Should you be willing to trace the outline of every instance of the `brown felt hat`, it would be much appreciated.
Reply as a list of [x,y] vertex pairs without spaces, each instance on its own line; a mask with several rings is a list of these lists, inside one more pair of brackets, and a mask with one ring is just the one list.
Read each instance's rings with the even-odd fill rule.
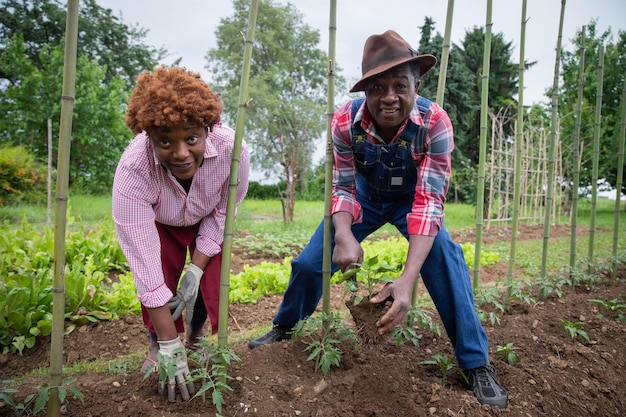
[[366,41],[364,47],[362,63],[362,78],[351,88],[350,92],[364,91],[364,81],[371,77],[382,73],[396,66],[412,61],[417,61],[420,67],[420,74],[423,75],[437,63],[436,57],[429,54],[420,54],[409,45],[399,34],[392,30],[388,30],[382,34],[370,36]]

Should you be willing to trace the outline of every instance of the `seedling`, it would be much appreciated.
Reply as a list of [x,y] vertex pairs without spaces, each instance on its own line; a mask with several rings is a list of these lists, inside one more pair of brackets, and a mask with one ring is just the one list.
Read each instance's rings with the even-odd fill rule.
[[391,337],[395,339],[396,343],[398,346],[402,345],[406,341],[407,341],[417,347],[419,346],[419,342],[423,335],[418,334],[412,326],[404,326],[401,324],[397,324],[391,332]]
[[520,356],[514,351],[519,349],[519,347],[514,346],[513,342],[510,342],[505,346],[498,345],[496,349],[496,354],[502,355],[506,361],[509,365],[514,365],[520,362]]
[[227,346],[219,346],[213,338],[206,337],[198,345],[200,349],[190,354],[190,359],[201,365],[199,368],[192,370],[192,381],[201,381],[201,387],[196,393],[193,398],[201,397],[205,401],[205,393],[210,390],[213,402],[220,416],[224,402],[223,392],[226,390],[233,391],[226,381],[234,379],[227,372],[227,368],[233,362],[240,362],[241,360],[232,349]]
[[[20,392],[16,389],[7,387],[14,381],[10,380],[0,381],[4,385],[0,390],[0,401],[4,402],[14,413],[17,416],[27,416],[36,415],[45,409],[50,397],[50,391],[53,387],[45,383],[39,386],[36,393],[33,393],[26,396],[23,403],[15,403],[11,395]],[[58,390],[58,396],[61,403],[63,403],[69,391],[84,404],[84,400],[82,392],[74,387],[65,388],[76,380],[75,378],[69,378],[64,380]]]
[[400,345],[407,341],[415,346],[419,346],[419,342],[422,336],[415,331],[414,324],[417,323],[418,328],[426,330],[432,333],[436,333],[441,336],[441,329],[437,324],[433,322],[430,316],[419,307],[413,307],[406,313],[407,319],[407,325],[399,324],[392,330],[391,335],[396,341],[396,345]]
[[606,301],[597,299],[590,299],[589,301],[599,306],[604,308],[614,315],[616,315],[615,319],[620,322],[626,322],[626,315],[623,313],[626,312],[626,295],[621,295],[622,301],[618,300],[617,298],[610,300]]
[[440,382],[441,387],[447,385],[447,377],[451,371],[456,371],[462,376],[464,380],[468,383],[468,379],[464,372],[458,366],[455,362],[453,357],[448,357],[447,355],[437,354],[432,355],[433,360],[427,360],[419,362],[419,364],[428,365],[439,365],[442,375]]
[[357,338],[355,333],[341,322],[341,318],[338,312],[332,312],[330,313],[319,313],[299,322],[294,326],[293,333],[293,337],[297,338],[301,338],[308,344],[304,351],[310,351],[307,361],[315,360],[315,369],[321,369],[325,376],[329,371],[331,366],[339,366],[342,352],[338,346],[341,343],[346,340],[353,340],[356,347]]
[[358,305],[362,300],[363,296],[357,294],[359,282],[366,284],[367,294],[368,299],[373,296],[376,284],[382,282],[386,283],[391,282],[396,278],[391,273],[398,273],[397,268],[386,264],[379,264],[378,255],[366,259],[363,263],[356,263],[351,265],[343,274],[340,281],[346,283],[346,292],[353,292],[354,301],[354,305]]
[[578,335],[582,337],[589,343],[590,339],[586,332],[582,330],[582,326],[586,323],[582,322],[571,322],[565,319],[561,318],[560,320],[564,325],[566,330],[569,332],[571,339],[574,339]]

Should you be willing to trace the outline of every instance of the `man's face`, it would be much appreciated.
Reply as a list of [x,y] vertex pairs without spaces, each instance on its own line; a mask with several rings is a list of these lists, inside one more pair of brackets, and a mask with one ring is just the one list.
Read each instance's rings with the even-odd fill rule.
[[408,117],[415,103],[415,97],[417,90],[417,84],[414,76],[407,65],[402,65],[367,80],[365,87],[366,101],[368,109],[375,123],[378,133],[386,140],[391,140],[404,120]]
[[195,123],[183,123],[170,128],[164,127],[158,127],[148,132],[157,156],[161,164],[165,167],[177,178],[183,180],[191,179],[203,161],[203,157],[206,144],[207,132],[206,128]]

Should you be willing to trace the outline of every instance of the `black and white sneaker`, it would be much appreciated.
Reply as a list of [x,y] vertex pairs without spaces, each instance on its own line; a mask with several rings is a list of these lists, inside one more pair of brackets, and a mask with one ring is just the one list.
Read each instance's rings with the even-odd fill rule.
[[508,396],[506,392],[497,381],[495,377],[495,372],[490,363],[476,368],[465,371],[468,377],[469,385],[474,395],[481,404],[485,404],[502,408],[506,408]]

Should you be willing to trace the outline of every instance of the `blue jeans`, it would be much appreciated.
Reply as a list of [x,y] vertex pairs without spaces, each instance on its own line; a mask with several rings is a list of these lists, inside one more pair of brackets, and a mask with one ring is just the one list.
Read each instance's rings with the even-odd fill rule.
[[[476,314],[470,277],[461,246],[453,241],[443,225],[435,239],[431,250],[420,272],[425,285],[439,313],[448,336],[452,343],[459,366],[463,369],[471,369],[488,363],[488,343],[487,336]],[[324,228],[322,222],[298,257],[293,260],[290,281],[277,314],[272,322],[276,325],[291,327],[301,320],[313,314],[322,296],[322,276]],[[352,224],[352,232],[359,242],[387,223],[393,224],[408,240],[406,215],[411,209],[412,197],[394,202],[374,202],[359,198],[363,212],[363,223]],[[332,263],[332,274],[338,270],[338,266]],[[331,254],[334,247],[334,228],[331,246]]]

